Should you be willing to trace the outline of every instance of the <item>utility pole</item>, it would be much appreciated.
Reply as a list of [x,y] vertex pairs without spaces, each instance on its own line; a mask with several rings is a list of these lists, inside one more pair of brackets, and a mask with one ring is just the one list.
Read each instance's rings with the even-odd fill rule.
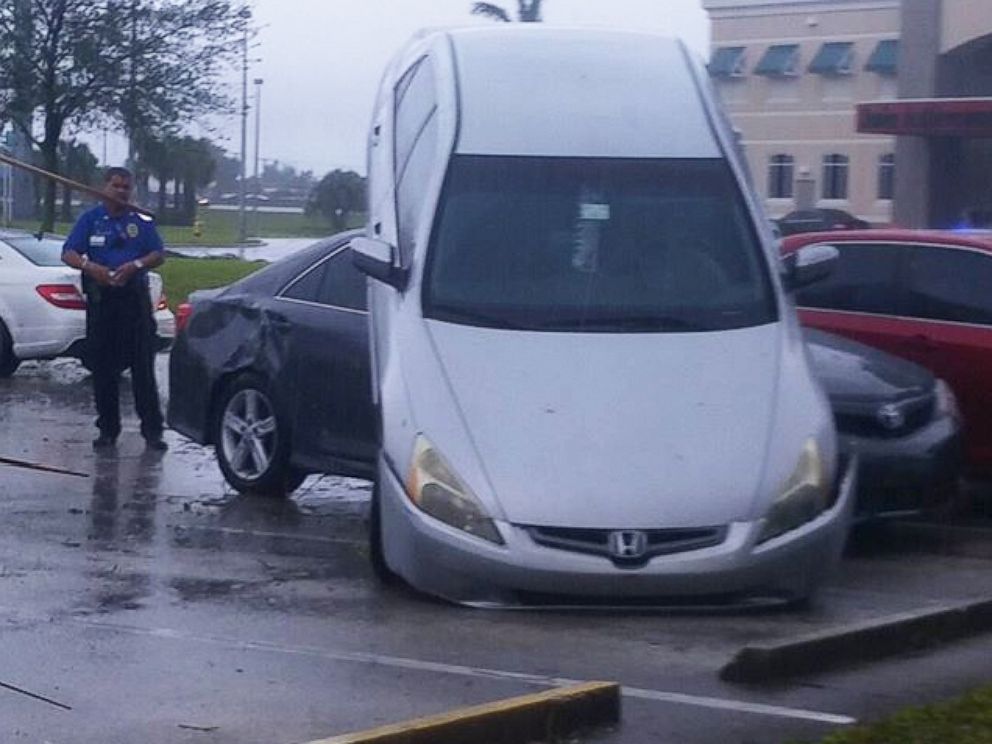
[[255,196],[253,205],[254,221],[255,229],[257,234],[259,230],[258,213],[259,199],[259,195],[261,191],[259,167],[260,135],[261,87],[263,83],[263,78],[255,78],[253,82],[255,86],[255,140],[254,163],[254,174]]
[[242,49],[242,95],[241,128],[240,169],[239,218],[239,241],[242,245],[240,251],[242,259],[244,256],[244,244],[247,236],[246,223],[246,189],[247,123],[248,109],[247,94],[248,54],[248,30],[247,21],[250,16],[250,10],[246,7],[241,10],[241,16],[245,21],[245,26],[243,30]]

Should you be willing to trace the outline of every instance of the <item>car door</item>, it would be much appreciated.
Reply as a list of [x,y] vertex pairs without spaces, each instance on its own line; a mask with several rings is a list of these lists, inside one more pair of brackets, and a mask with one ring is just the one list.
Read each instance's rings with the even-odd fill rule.
[[906,268],[906,285],[909,295],[908,315],[914,317],[914,334],[904,340],[901,354],[925,366],[948,382],[957,395],[964,417],[969,458],[974,462],[992,463],[992,386],[988,382],[992,376],[992,255],[982,250],[962,246],[913,244],[905,246]]
[[348,248],[340,245],[298,277],[278,296],[280,301],[293,306],[290,313],[293,325],[290,373],[294,387],[293,422],[293,459],[297,465],[310,470],[362,474],[366,463],[374,462],[375,455],[375,420],[371,395],[365,297],[366,278],[353,266]]
[[890,242],[847,242],[840,240],[825,240],[824,244],[834,245],[840,253],[831,276],[797,292],[796,299],[801,321],[804,325],[839,334],[905,357],[905,342],[919,331],[918,323],[907,317],[908,299],[903,280],[903,246]]

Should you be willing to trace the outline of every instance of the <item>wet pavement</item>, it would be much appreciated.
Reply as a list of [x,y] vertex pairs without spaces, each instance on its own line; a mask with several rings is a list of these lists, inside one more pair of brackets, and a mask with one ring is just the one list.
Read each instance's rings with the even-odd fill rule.
[[[0,682],[69,706],[71,711],[6,688],[0,690],[0,741],[93,744],[188,742],[262,744],[299,742],[542,689],[560,679],[621,681],[628,689],[624,727],[590,737],[602,742],[770,742],[822,735],[845,719],[876,715],[905,702],[955,693],[992,676],[988,663],[992,642],[980,637],[939,652],[772,686],[742,687],[720,682],[715,673],[743,644],[784,638],[837,624],[986,595],[991,588],[989,559],[946,555],[945,545],[895,534],[848,557],[838,579],[808,611],[737,614],[506,612],[461,609],[376,583],[367,564],[364,526],[370,485],[358,480],[312,476],[291,500],[239,496],[224,485],[211,452],[167,432],[168,453],[145,452],[130,406],[118,450],[105,456],[92,452],[93,418],[88,375],[75,361],[26,363],[12,379],[0,381],[0,454],[89,473],[88,479],[0,467]],[[159,355],[159,380],[165,382],[167,357]]]

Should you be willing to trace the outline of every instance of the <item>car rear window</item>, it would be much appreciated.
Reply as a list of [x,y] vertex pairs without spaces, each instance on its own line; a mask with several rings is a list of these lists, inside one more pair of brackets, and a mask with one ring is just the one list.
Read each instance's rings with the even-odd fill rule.
[[61,258],[63,242],[61,239],[47,238],[38,239],[33,237],[18,237],[16,238],[5,238],[4,241],[32,263],[38,266],[63,266]]

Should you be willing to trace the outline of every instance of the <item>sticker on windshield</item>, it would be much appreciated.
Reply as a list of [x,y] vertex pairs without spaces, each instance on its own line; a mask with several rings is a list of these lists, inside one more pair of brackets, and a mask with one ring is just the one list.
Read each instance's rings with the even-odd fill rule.
[[580,219],[592,221],[608,221],[610,218],[610,205],[602,203],[582,203],[580,206]]

